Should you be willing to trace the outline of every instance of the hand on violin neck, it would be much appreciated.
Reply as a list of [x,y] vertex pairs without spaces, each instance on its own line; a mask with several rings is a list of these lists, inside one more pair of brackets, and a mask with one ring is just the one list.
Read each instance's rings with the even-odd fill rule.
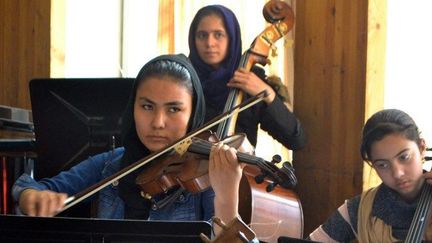
[[239,163],[236,155],[237,151],[236,149],[220,142],[212,146],[209,158],[209,173],[210,183],[215,193],[214,203],[215,211],[215,215],[223,220],[228,222],[233,218],[237,216],[238,208],[239,196],[238,194],[240,182],[242,175],[242,169]]
[[228,87],[235,88],[239,89],[248,94],[252,96],[256,95],[264,90],[267,90],[267,95],[264,99],[264,103],[268,104],[272,103],[276,95],[275,91],[266,82],[261,79],[254,73],[243,68],[241,68],[236,71],[231,79],[227,84]]
[[213,145],[210,152],[209,161],[209,168],[210,180],[211,184],[220,184],[219,182],[212,183],[212,179],[216,179],[216,180],[225,178],[224,182],[229,183],[237,181],[239,182],[241,177],[242,169],[239,163],[237,156],[237,149],[234,148],[227,145],[222,142],[219,142]]
[[239,163],[236,155],[237,151],[236,149],[224,144],[220,142],[212,146],[209,158],[209,173],[210,183],[216,195],[216,198],[224,199],[230,199],[236,200],[237,197],[240,180],[242,176],[242,168]]

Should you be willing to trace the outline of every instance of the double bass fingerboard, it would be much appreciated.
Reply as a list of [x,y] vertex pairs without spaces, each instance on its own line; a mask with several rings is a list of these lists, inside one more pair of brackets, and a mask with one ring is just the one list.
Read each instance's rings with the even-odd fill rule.
[[407,243],[420,243],[423,239],[426,226],[429,221],[431,211],[432,201],[432,187],[429,183],[425,182],[423,186],[420,198],[413,218],[406,238],[404,242]]

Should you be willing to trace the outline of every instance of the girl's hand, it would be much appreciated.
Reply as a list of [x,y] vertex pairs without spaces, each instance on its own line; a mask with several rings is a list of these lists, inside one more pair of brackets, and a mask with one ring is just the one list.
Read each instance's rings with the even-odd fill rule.
[[264,100],[266,104],[270,104],[274,99],[276,95],[275,91],[266,83],[262,80],[254,73],[243,68],[241,68],[235,71],[234,75],[228,83],[227,86],[233,88],[237,88],[252,96],[256,95],[264,90],[267,90],[268,96]]
[[19,207],[23,213],[29,216],[34,216],[49,217],[54,216],[63,208],[65,200],[67,199],[67,194],[63,193],[58,193],[46,190],[40,191],[33,189],[25,189],[21,194],[19,200]]
[[[238,215],[239,189],[240,182],[242,175],[242,169],[238,161],[236,153],[236,149],[223,144],[221,141],[212,147],[209,158],[209,173],[210,183],[215,193],[214,204],[215,216],[219,218],[224,222],[229,222]],[[220,232],[222,228],[216,227],[215,228],[216,235]]]
[[239,185],[242,174],[242,169],[237,159],[237,150],[222,143],[217,143],[212,147],[209,158],[209,172],[210,182],[215,193],[217,198],[232,198],[237,197]]

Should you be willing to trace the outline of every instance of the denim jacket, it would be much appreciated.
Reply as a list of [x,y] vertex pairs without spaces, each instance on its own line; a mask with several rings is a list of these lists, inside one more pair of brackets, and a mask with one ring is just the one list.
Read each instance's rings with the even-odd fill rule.
[[[12,188],[12,196],[17,203],[19,196],[22,191],[28,188],[32,188],[38,190],[48,190],[65,193],[69,196],[72,196],[120,170],[120,161],[124,153],[124,148],[120,147],[108,152],[103,153],[90,157],[71,168],[70,170],[62,172],[51,178],[45,178],[37,182],[27,174],[21,175],[14,184]],[[160,209],[153,208],[150,212],[150,220],[210,220],[214,213],[214,205],[213,207],[214,191],[210,188],[203,192],[193,194],[188,192],[184,192],[177,198],[173,204]],[[117,182],[116,181],[100,190],[98,194],[98,218],[115,219],[124,219],[124,203],[118,194]]]

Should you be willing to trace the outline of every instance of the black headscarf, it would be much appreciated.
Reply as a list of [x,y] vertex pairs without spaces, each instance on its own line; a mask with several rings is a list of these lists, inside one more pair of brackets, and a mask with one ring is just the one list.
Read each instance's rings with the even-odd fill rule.
[[[206,98],[207,103],[218,111],[222,111],[226,101],[229,91],[227,84],[232,77],[240,62],[242,49],[241,33],[238,21],[234,13],[229,9],[221,5],[209,5],[200,9],[196,14],[191,24],[188,37],[190,53],[189,57],[198,74],[202,84]],[[202,61],[197,51],[195,43],[195,34],[199,23],[203,17],[209,16],[209,12],[217,12],[222,16],[226,31],[229,37],[229,44],[226,56],[219,68],[215,70],[214,68]]]
[[[122,137],[125,150],[121,163],[122,168],[128,166],[150,154],[150,151],[143,145],[138,136],[136,131],[134,117],[134,105],[138,86],[141,80],[145,78],[145,73],[147,72],[149,65],[162,60],[166,60],[175,62],[186,68],[189,72],[191,77],[193,92],[193,107],[190,121],[189,122],[188,132],[200,127],[203,123],[205,112],[205,106],[203,92],[198,76],[188,58],[181,53],[176,55],[162,55],[153,59],[144,65],[138,74],[133,87],[123,118]],[[140,191],[134,180],[142,169],[139,169],[131,173],[121,179],[119,185],[119,194],[125,203],[125,218],[147,219],[148,212],[150,205],[149,201],[140,196]]]

